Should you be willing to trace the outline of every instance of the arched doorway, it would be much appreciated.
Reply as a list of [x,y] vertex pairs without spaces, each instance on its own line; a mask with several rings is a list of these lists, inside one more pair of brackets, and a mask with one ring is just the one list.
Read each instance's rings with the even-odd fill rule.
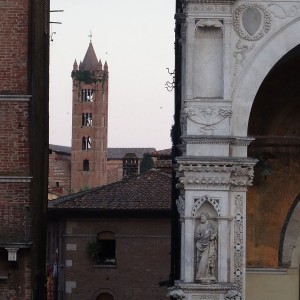
[[[265,78],[260,87],[253,103],[249,119],[248,130],[248,136],[255,137],[255,141],[249,146],[248,156],[257,158],[258,162],[254,169],[254,184],[249,189],[247,196],[247,267],[259,269],[259,272],[264,272],[265,279],[264,284],[271,288],[281,275],[282,283],[280,289],[284,296],[286,286],[293,295],[291,299],[298,299],[298,274],[290,274],[288,269],[284,271],[280,254],[280,244],[282,231],[291,207],[300,190],[299,186],[300,176],[300,83],[300,75],[299,71],[300,63],[300,44],[291,50],[277,62]],[[288,278],[289,286],[284,283],[284,278]],[[252,284],[257,286],[254,279]],[[274,292],[278,294],[275,287]]]
[[105,293],[100,294],[99,296],[97,296],[96,300],[114,300],[114,298],[111,294]]

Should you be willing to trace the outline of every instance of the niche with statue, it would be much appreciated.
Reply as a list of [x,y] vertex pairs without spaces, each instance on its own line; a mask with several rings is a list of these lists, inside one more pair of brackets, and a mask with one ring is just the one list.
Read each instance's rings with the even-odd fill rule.
[[206,196],[202,198],[197,200],[194,205],[193,214],[195,218],[195,232],[194,236],[195,240],[195,281],[204,284],[212,284],[217,282],[218,256],[218,223],[217,223],[219,207],[218,200],[209,198],[210,197]]

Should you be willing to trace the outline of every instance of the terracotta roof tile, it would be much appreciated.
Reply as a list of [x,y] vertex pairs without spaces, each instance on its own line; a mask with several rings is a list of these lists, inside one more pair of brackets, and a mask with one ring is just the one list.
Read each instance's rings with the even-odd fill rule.
[[151,170],[141,175],[140,175],[101,187],[92,189],[67,196],[61,197],[57,199],[50,201],[48,207],[51,208],[61,209],[68,208],[89,209],[112,210],[169,210],[171,207],[171,176],[165,173],[155,170]]

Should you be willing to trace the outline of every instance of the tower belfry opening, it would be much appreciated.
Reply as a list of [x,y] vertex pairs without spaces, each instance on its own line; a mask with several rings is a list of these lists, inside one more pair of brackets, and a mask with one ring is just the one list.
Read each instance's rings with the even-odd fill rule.
[[107,175],[106,171],[107,157],[107,125],[108,103],[108,67],[106,62],[103,68],[100,60],[98,61],[92,42],[90,41],[88,48],[83,60],[78,66],[76,59],[73,66],[72,77],[73,81],[72,112],[72,138],[71,161],[71,191],[76,192],[88,188],[96,187],[107,184]]

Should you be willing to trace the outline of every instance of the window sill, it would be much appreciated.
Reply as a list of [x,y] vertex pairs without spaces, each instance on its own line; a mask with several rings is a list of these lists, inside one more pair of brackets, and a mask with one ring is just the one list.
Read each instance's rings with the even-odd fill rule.
[[98,265],[93,265],[94,268],[116,268],[116,264],[96,264]]

